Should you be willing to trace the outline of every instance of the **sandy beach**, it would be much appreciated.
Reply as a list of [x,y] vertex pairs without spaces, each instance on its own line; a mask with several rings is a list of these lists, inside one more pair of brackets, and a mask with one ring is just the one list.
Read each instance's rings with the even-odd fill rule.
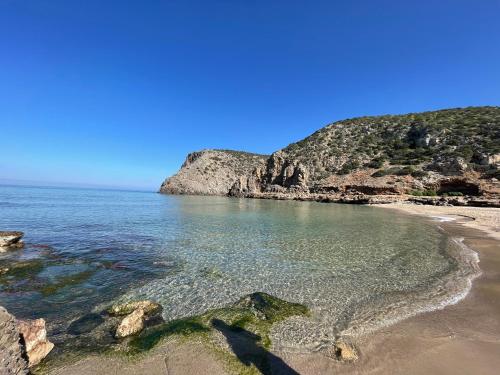
[[[500,367],[500,283],[500,257],[498,225],[500,217],[500,210],[464,207],[442,207],[396,204],[383,205],[383,209],[396,209],[412,214],[424,215],[439,221],[439,225],[454,236],[464,238],[464,243],[479,253],[482,275],[474,281],[471,291],[462,301],[443,309],[417,315],[364,337],[355,342],[360,354],[359,360],[353,363],[342,363],[319,353],[302,354],[272,351],[271,368],[269,374],[459,374],[497,374]],[[226,374],[247,372],[254,373],[255,368],[232,369],[222,362],[219,356],[199,343],[172,339],[159,346],[146,356],[134,362],[118,358],[89,357],[69,366],[57,369],[53,374],[139,374]]]
[[496,208],[469,207],[453,206],[442,206],[420,205],[413,204],[406,202],[399,202],[395,203],[374,205],[379,207],[395,209],[406,213],[429,217],[437,219],[447,220],[451,220],[463,218],[470,219],[460,221],[461,224],[468,227],[478,229],[486,233],[495,239],[500,240],[500,209]]

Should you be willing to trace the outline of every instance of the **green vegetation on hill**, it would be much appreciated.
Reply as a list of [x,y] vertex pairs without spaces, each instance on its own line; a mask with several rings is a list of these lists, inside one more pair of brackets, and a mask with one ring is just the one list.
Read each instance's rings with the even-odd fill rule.
[[[500,107],[469,107],[403,115],[390,115],[349,119],[330,124],[301,141],[289,145],[283,151],[285,157],[299,161],[307,166],[313,179],[319,179],[332,174],[347,174],[361,167],[382,168],[385,163],[416,167],[428,164],[439,158],[460,158],[482,172],[495,175],[498,171],[482,171],[485,158],[500,153]],[[415,173],[415,169],[408,168],[402,172]]]

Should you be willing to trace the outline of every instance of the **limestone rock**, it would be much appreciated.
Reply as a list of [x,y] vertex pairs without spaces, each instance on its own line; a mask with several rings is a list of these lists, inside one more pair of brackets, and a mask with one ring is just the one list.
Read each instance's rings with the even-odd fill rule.
[[24,243],[20,240],[24,236],[24,232],[14,231],[0,231],[0,252],[2,249],[11,248],[18,248],[23,247]]
[[12,375],[14,374],[19,375],[28,373],[28,368],[27,363],[23,355],[23,348],[20,342],[20,334],[14,316],[8,313],[7,310],[0,306],[0,375]]
[[189,154],[181,168],[177,174],[166,179],[160,187],[160,193],[171,194],[212,195],[227,195],[234,184],[240,176],[246,175],[250,175],[255,168],[265,165],[267,156],[263,155],[227,150],[204,150]]
[[141,309],[145,315],[149,316],[160,313],[162,309],[161,305],[153,301],[149,300],[142,300],[140,301],[136,301],[118,304],[111,306],[107,311],[110,315],[121,316],[130,314],[136,310]]
[[145,323],[145,312],[142,308],[138,308],[124,318],[119,325],[116,331],[115,337],[120,338],[129,336],[138,333],[144,329]]
[[430,165],[428,165],[426,169],[438,172],[444,175],[461,175],[465,173],[469,167],[467,163],[462,157],[457,157],[437,156]]
[[29,367],[33,366],[37,364],[50,353],[54,346],[55,345],[48,340],[47,341],[46,334],[45,320],[40,318],[35,320],[18,320],[17,325],[22,338],[22,343],[24,340],[24,346],[29,362]]

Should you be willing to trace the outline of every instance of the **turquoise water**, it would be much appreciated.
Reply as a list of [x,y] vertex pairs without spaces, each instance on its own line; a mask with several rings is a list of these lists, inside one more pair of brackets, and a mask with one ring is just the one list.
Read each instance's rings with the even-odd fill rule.
[[26,262],[36,265],[27,278],[0,283],[0,303],[17,316],[25,318],[43,317],[48,321],[49,335],[56,341],[66,335],[69,323],[88,313],[99,311],[113,301],[146,298],[154,299],[163,305],[166,320],[195,314],[236,301],[245,294],[261,290],[286,300],[306,304],[312,311],[312,318],[291,319],[275,327],[273,335],[275,345],[297,349],[316,349],[342,335],[358,335],[413,314],[454,302],[466,293],[477,270],[474,254],[443,232],[434,222],[373,207],[286,201],[250,200],[212,197],[165,196],[154,193],[50,188],[0,187],[0,230],[20,230],[25,232],[26,249],[0,254],[2,265]]

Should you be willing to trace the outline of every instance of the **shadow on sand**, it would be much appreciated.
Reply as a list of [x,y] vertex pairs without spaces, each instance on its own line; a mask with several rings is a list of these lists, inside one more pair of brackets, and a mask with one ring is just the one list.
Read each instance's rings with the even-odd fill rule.
[[246,366],[250,366],[253,364],[263,375],[300,375],[294,370],[289,366],[280,358],[267,350],[257,343],[261,340],[261,337],[240,327],[227,325],[224,321],[217,319],[213,319],[212,322],[213,327],[222,333],[226,337],[227,341],[237,358]]

